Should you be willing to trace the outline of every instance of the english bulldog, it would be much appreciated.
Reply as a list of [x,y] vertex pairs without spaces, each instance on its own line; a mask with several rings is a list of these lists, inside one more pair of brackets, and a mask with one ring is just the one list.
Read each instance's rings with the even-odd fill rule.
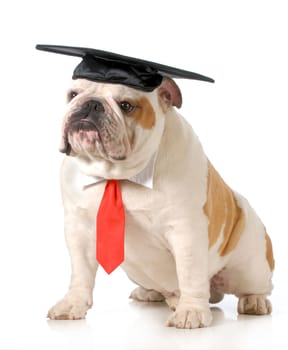
[[107,179],[119,179],[126,215],[125,238],[125,259],[121,266],[131,280],[138,286],[131,294],[131,298],[140,301],[165,301],[172,310],[166,325],[181,328],[196,328],[209,326],[213,320],[209,304],[221,301],[225,293],[232,294],[238,297],[238,313],[243,314],[263,315],[271,313],[271,304],[267,297],[272,291],[272,275],[274,263],[271,241],[263,224],[247,200],[227,185],[206,156],[199,140],[189,123],[180,115],[174,107],[180,108],[182,103],[181,92],[173,79],[164,78],[162,84],[152,92],[144,92],[124,85],[94,82],[84,79],[73,80],[68,93],[68,105],[63,124],[61,151],[66,153],[61,170],[61,184],[65,215],[65,236],[71,259],[72,271],[70,287],[63,299],[50,309],[48,315],[50,319],[83,319],[93,303],[93,288],[98,265],[95,255],[96,237],[95,219]]

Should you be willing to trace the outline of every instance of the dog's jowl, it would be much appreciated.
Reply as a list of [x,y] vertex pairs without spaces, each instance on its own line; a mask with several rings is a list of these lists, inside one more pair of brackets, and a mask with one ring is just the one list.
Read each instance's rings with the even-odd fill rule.
[[[89,49],[59,47],[55,46],[38,46],[39,49],[83,57],[82,63],[76,67],[68,94],[67,112],[64,117],[60,150],[66,154],[61,170],[61,184],[65,218],[65,236],[71,259],[72,272],[70,287],[65,297],[49,310],[48,316],[52,319],[83,319],[88,309],[92,307],[94,283],[98,267],[96,251],[104,254],[104,240],[111,241],[103,260],[108,262],[110,273],[119,263],[127,274],[138,286],[131,294],[131,298],[140,301],[165,301],[172,310],[166,325],[181,328],[195,328],[209,326],[212,320],[209,304],[221,301],[225,293],[233,294],[238,297],[238,312],[242,314],[262,315],[271,313],[271,304],[267,298],[272,290],[272,274],[274,267],[272,244],[263,224],[246,199],[231,189],[211,164],[191,126],[176,110],[182,103],[181,93],[172,76],[213,82],[210,78],[145,61]],[[105,209],[108,222],[100,243],[96,230],[100,230],[97,215],[104,199],[110,205],[110,196],[114,206],[123,208],[121,225],[124,231],[123,239],[117,236],[118,218],[112,209]],[[121,252],[113,266],[113,251]]]

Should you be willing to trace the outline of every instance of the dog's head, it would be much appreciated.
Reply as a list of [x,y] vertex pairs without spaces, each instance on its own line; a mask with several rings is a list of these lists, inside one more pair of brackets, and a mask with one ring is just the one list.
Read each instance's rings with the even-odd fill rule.
[[180,108],[182,101],[180,90],[173,80],[165,78],[160,86],[152,92],[145,92],[122,85],[99,83],[83,79],[73,80],[68,91],[68,109],[63,121],[62,136],[60,151],[77,158],[84,172],[89,175],[96,175],[108,178],[125,178],[133,176],[142,170],[156,151],[160,142],[165,123],[165,115],[170,108],[174,106]]

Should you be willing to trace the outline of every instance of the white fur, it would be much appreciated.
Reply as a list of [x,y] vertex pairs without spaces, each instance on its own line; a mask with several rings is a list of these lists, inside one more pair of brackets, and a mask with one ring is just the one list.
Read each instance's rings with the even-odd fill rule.
[[[208,160],[197,137],[188,122],[171,107],[164,113],[160,105],[157,90],[146,95],[156,112],[156,126],[151,130],[145,130],[136,125],[137,142],[134,149],[126,161],[113,163],[103,160],[86,164],[82,161],[78,163],[70,157],[65,157],[61,173],[61,182],[65,216],[65,235],[72,262],[72,272],[70,288],[66,296],[49,311],[49,317],[53,319],[72,319],[83,318],[92,304],[92,298],[95,276],[98,266],[95,256],[95,223],[98,207],[103,193],[105,182],[101,182],[83,189],[75,184],[76,176],[80,169],[87,174],[107,178],[127,179],[140,173],[157,150],[152,190],[127,180],[121,180],[122,195],[126,213],[125,260],[122,267],[133,281],[141,287],[131,293],[131,297],[140,300],[165,300],[174,311],[168,321],[168,325],[184,328],[194,328],[207,326],[213,321],[209,307],[210,283],[216,285],[218,292],[212,291],[215,298],[222,293],[232,293],[242,298],[239,304],[239,312],[245,312],[246,295],[258,295],[265,309],[265,298],[271,291],[271,272],[265,258],[266,247],[264,227],[246,200],[236,193],[238,204],[245,212],[246,227],[235,250],[222,258],[217,250],[222,240],[221,234],[215,245],[208,252],[208,220],[203,210],[207,197],[207,184]],[[144,93],[130,89],[117,86],[76,81],[76,85],[87,91],[97,87],[97,94],[108,94],[114,98],[117,94],[137,96]],[[254,305],[259,300],[254,298]]]

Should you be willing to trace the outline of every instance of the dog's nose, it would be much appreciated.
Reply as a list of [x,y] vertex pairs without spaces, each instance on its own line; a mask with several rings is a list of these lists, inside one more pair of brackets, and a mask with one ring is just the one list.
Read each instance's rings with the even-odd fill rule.
[[105,111],[104,107],[101,101],[97,100],[89,100],[82,106],[82,111],[88,116],[89,114],[100,113]]

